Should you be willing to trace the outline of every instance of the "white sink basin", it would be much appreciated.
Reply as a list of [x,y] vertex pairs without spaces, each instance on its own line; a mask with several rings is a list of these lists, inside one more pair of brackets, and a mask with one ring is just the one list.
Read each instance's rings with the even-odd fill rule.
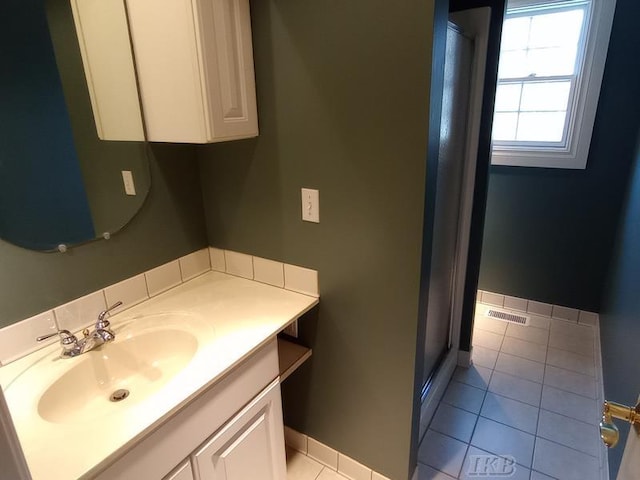
[[[75,365],[52,384],[42,395],[38,404],[38,412],[44,420],[61,423],[86,421],[109,412],[115,408],[123,408],[127,404],[141,400],[156,392],[185,367],[193,357],[198,348],[198,340],[190,333],[173,329],[164,329],[139,334],[124,341],[106,345],[78,357]],[[109,398],[118,390],[125,390],[116,394],[117,398],[128,395],[117,403]]]
[[199,346],[199,339],[204,340],[212,334],[211,327],[197,318],[181,313],[164,313],[139,317],[120,325],[113,321],[116,340],[112,342],[74,358],[60,359],[57,351],[48,355],[25,370],[7,389],[8,396],[28,394],[37,398],[37,414],[45,421],[56,423],[71,423],[90,422],[94,419],[115,413],[147,399],[156,394],[172,380],[182,373],[197,353]]

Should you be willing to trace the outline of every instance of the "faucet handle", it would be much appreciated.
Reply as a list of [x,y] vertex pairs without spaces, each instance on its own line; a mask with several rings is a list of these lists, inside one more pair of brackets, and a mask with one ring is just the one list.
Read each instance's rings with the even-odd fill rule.
[[76,344],[77,338],[66,329],[62,329],[53,333],[37,337],[36,341],[40,342],[58,335],[60,336],[61,344],[63,345]]
[[121,301],[116,302],[116,303],[99,313],[98,318],[96,325],[96,329],[103,329],[107,328],[111,323],[105,318],[107,314],[116,308],[122,305],[124,303]]
[[78,345],[78,341],[76,336],[72,334],[66,329],[62,329],[54,333],[49,334],[35,338],[39,342],[48,339],[59,334],[60,338],[60,343],[63,349],[63,351],[67,352],[76,349]]
[[66,329],[62,329],[54,333],[49,334],[38,337],[35,339],[39,342],[48,339],[57,335],[61,336],[60,337],[60,343],[63,349],[60,355],[62,358],[75,356],[81,353],[81,345],[79,344],[76,336],[72,334]]

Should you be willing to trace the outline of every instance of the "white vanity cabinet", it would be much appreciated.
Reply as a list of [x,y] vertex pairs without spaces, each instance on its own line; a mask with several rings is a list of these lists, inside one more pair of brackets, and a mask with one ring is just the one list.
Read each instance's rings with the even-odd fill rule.
[[286,476],[285,454],[283,442],[282,414],[279,382],[274,382],[234,418],[229,422],[193,455],[193,464],[200,480],[284,480]]
[[279,381],[275,381],[199,448],[190,458],[186,460],[163,480],[284,480],[286,476],[285,454],[283,442],[282,415]]
[[173,480],[286,480],[286,465],[282,411],[279,378],[277,341],[273,339],[236,367],[220,381],[193,399],[189,404],[169,418],[155,430],[126,449],[126,453],[101,470],[95,477],[100,480],[160,479]]
[[98,134],[104,140],[146,140],[154,142],[209,143],[258,136],[258,130],[249,0],[95,0],[71,0],[73,12]]
[[170,474],[162,480],[193,480],[194,478],[193,472],[190,460],[186,460]]

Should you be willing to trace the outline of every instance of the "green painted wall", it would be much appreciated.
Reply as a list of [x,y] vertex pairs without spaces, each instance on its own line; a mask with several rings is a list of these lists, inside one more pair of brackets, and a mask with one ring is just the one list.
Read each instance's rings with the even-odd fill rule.
[[193,146],[154,145],[151,166],[152,184],[149,196],[142,208],[127,227],[107,241],[98,241],[72,248],[66,254],[37,252],[21,249],[0,240],[0,328],[46,310],[206,246],[206,237],[195,153]]
[[634,0],[618,0],[611,39],[586,170],[564,170],[516,167],[492,167],[488,195],[479,288],[515,296],[592,311],[600,311],[608,270],[632,165],[630,152],[634,152],[636,135],[634,123],[638,115],[637,104],[630,100],[637,96],[637,65],[628,59],[638,57],[637,42],[628,42],[629,38],[635,38],[635,27],[630,18],[636,18],[637,4]]
[[[320,275],[321,303],[318,311],[302,322],[302,337],[315,349],[311,363],[284,384],[285,415],[287,423],[394,479],[407,479],[410,466],[423,216],[427,147],[431,52],[434,7],[432,1],[412,1],[392,6],[384,0],[289,2],[259,0],[251,1],[260,126],[260,136],[256,139],[202,147],[198,149],[209,242],[213,245],[317,269]],[[321,224],[301,222],[300,187],[319,188]]]

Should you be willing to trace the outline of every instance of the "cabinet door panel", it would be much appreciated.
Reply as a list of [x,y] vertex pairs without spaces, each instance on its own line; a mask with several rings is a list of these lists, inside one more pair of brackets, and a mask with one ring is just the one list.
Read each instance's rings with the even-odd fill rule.
[[206,79],[207,119],[211,134],[209,141],[256,136],[258,132],[254,69],[249,4],[249,0],[197,0],[200,23],[198,33],[202,47],[202,60]]
[[194,464],[201,480],[285,480],[286,472],[280,391],[279,383],[275,381],[216,434],[194,455]]
[[194,478],[190,460],[188,458],[185,462],[178,467],[171,473],[162,480],[194,480]]
[[71,5],[94,116],[98,137],[104,140],[141,141],[145,139],[137,87],[133,55],[130,44],[125,6],[121,0],[72,0]]
[[127,1],[131,38],[134,48],[141,100],[143,107],[148,141],[206,143],[208,135],[206,129],[203,105],[203,80],[195,29],[195,14],[191,0],[162,1],[154,0]]

